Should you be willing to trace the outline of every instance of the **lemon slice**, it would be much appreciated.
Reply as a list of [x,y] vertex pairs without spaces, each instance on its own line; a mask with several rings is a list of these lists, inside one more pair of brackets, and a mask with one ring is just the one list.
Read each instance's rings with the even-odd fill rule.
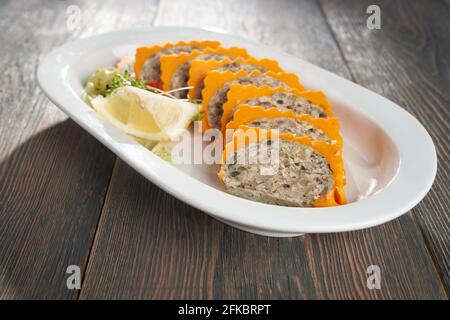
[[185,101],[181,101],[167,97],[138,88],[130,86],[126,86],[114,90],[112,94],[106,97],[99,96],[93,99],[91,103],[95,110],[106,118],[114,125],[128,134],[144,139],[150,140],[167,141],[175,139],[187,128],[199,111],[199,105]]

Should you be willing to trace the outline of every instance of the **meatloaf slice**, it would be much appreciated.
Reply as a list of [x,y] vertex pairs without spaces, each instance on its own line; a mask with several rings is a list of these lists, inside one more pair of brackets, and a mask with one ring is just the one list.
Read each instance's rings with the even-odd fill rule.
[[252,127],[258,127],[266,130],[275,129],[279,130],[280,133],[290,133],[296,136],[308,136],[314,140],[321,140],[329,143],[330,141],[329,137],[321,130],[313,126],[305,121],[293,118],[285,118],[281,117],[279,118],[263,118],[251,121],[252,122],[247,123],[247,126]]
[[223,105],[227,99],[227,94],[232,84],[250,85],[261,86],[266,85],[272,87],[280,87],[289,88],[286,84],[279,80],[275,78],[263,74],[248,76],[244,76],[232,81],[226,83],[218,90],[214,94],[208,104],[207,109],[208,122],[211,128],[221,128],[221,119],[223,112]]
[[261,106],[265,108],[269,108],[274,107],[283,111],[289,110],[293,110],[297,114],[307,114],[314,118],[327,118],[327,114],[325,112],[323,108],[310,102],[306,99],[298,96],[292,93],[282,92],[277,92],[270,96],[262,96],[244,101],[243,104],[247,104],[253,106]]
[[234,153],[229,155],[226,163],[222,166],[221,171],[226,192],[250,200],[271,204],[300,207],[312,207],[315,200],[328,193],[332,188],[334,184],[333,174],[326,159],[312,148],[303,144],[288,140],[277,140],[279,144],[279,160],[277,164],[272,164],[275,174],[263,175],[262,167],[267,167],[267,164],[259,164],[260,152],[266,152],[270,158],[270,152],[276,152],[267,147],[267,143],[275,140],[266,140],[249,144],[239,149]]
[[160,76],[161,76],[160,63],[160,57],[165,55],[169,55],[178,54],[182,52],[190,53],[198,47],[190,46],[173,46],[175,47],[170,47],[157,52],[148,58],[144,63],[141,72],[141,76],[140,74],[141,79],[146,80],[161,81]]
[[[170,86],[172,90],[187,87],[187,83],[189,79],[189,73],[191,62],[191,60],[182,64],[174,73],[171,80]],[[205,54],[202,54],[194,58],[193,60],[205,60],[203,61],[215,60],[219,61],[225,58],[226,56],[222,54],[216,54],[209,53]],[[187,98],[188,90],[180,90],[172,93],[176,98],[183,99]]]

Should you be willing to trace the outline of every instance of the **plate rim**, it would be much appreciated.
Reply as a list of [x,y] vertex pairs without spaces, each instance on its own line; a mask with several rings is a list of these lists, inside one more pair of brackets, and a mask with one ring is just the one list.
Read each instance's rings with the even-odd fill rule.
[[[138,28],[109,32],[71,41],[51,51],[39,64],[37,76],[40,87],[54,104],[98,140],[142,175],[178,199],[212,216],[250,228],[255,228],[272,232],[305,233],[339,232],[362,229],[378,225],[394,219],[409,211],[422,200],[431,188],[435,178],[437,169],[437,159],[435,146],[429,134],[420,122],[408,112],[393,102],[359,85],[294,56],[244,38],[203,28],[173,27],[152,27]],[[412,182],[404,175],[411,172],[411,163],[405,162],[404,156],[408,156],[407,161],[425,161],[423,157],[412,158],[406,147],[401,144],[399,149],[400,164],[397,173],[390,183],[378,192],[362,200],[342,206],[323,208],[293,208],[263,204],[233,196],[203,183],[183,172],[174,169],[171,164],[164,162],[118,129],[103,120],[83,102],[75,93],[63,75],[64,71],[57,68],[69,62],[67,56],[79,54],[92,45],[110,41],[115,42],[121,37],[128,38],[155,31],[172,34],[195,34],[197,38],[226,38],[242,42],[268,52],[273,56],[278,56],[290,59],[346,85],[356,86],[357,90],[362,90],[370,97],[375,98],[390,107],[388,111],[402,118],[421,139],[418,147],[422,150],[428,150],[427,173],[422,179],[415,195],[392,208],[393,194],[401,192],[403,187],[408,187]],[[217,200],[221,203],[225,202],[233,208],[205,201],[195,193],[188,196],[181,188],[187,184],[192,184],[208,195],[208,199]],[[394,132],[386,132],[398,148],[399,131],[391,125]],[[118,143],[106,133],[98,131],[100,125],[105,126],[110,133],[125,143]],[[361,220],[357,210],[370,210],[371,214]],[[167,182],[168,179],[179,179],[179,175],[183,176],[183,182],[176,185]],[[259,213],[249,212],[245,214],[235,213],[243,206]],[[381,205],[380,209],[388,212],[376,214],[370,206]],[[129,152],[143,157],[139,159],[131,159]],[[376,122],[370,114],[368,118],[380,126],[379,120],[376,116]],[[152,161],[150,169],[148,163],[143,163],[143,159]],[[337,217],[344,218],[333,223]],[[386,203],[392,204],[386,209]],[[218,200],[216,194],[220,195]]]

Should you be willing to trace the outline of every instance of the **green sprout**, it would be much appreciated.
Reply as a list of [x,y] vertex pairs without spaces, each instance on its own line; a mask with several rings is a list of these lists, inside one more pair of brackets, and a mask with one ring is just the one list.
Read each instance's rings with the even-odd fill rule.
[[194,121],[199,121],[203,119],[203,115],[200,111],[194,118]]
[[105,96],[107,96],[111,94],[114,90],[120,87],[129,86],[131,86],[146,90],[155,93],[160,93],[152,87],[149,86],[145,84],[145,82],[134,79],[131,78],[131,75],[128,70],[125,70],[122,75],[119,73],[115,74],[111,82],[111,83],[106,85]]

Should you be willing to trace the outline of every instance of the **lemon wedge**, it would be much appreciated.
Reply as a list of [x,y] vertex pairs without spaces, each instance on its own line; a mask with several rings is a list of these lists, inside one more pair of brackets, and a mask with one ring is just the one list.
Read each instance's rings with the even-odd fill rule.
[[91,101],[92,105],[97,112],[105,117],[114,125],[128,134],[147,140],[166,141],[170,141],[175,139],[187,128],[199,111],[199,105],[185,101],[181,101],[131,86],[125,86],[115,90],[107,97],[98,96]]

